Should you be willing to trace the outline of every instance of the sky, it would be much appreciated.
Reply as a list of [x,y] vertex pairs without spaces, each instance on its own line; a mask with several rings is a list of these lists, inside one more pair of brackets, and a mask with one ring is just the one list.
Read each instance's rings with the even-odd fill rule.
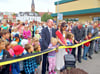
[[[0,0],[0,12],[14,12],[18,13],[19,12],[30,12],[31,10],[31,6],[32,0]],[[35,4],[35,11],[42,12],[49,12],[47,11],[52,12],[54,13],[55,11],[55,7],[54,2],[59,0],[34,0]]]

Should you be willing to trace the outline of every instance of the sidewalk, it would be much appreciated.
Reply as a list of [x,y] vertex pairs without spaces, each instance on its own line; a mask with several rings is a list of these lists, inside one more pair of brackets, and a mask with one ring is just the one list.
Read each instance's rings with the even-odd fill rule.
[[[91,60],[90,61],[89,57],[87,61],[83,60],[82,59],[82,63],[78,63],[77,61],[76,66],[76,67],[82,69],[87,72],[89,73],[87,74],[100,74],[100,52],[97,54],[93,54],[93,59]],[[60,74],[58,70],[57,74]],[[48,72],[46,73],[48,74]],[[40,72],[40,74],[41,74],[41,73]]]
[[[77,61],[76,66],[76,67],[82,69],[87,72],[89,73],[87,74],[100,74],[100,52],[97,54],[93,54],[93,59],[92,60],[88,59],[87,61],[83,60],[82,59],[82,63],[78,63]],[[57,74],[60,74],[58,71]],[[47,72],[47,74],[48,74],[48,73]]]
[[84,70],[90,74],[100,74],[100,52],[97,54],[93,54],[93,59],[92,60],[88,59],[87,61],[82,60],[82,63],[77,63],[77,66],[75,67],[80,68]]

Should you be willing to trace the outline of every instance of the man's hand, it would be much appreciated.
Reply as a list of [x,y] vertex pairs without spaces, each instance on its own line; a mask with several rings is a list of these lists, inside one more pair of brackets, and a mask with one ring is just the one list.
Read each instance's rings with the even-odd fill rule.
[[80,40],[80,44],[82,41],[83,40]]
[[75,42],[77,45],[79,43],[76,39]]

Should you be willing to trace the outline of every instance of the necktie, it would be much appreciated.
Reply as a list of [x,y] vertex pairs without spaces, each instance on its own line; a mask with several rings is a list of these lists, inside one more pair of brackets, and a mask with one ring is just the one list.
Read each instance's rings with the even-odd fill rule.
[[52,27],[50,30],[50,39],[52,36]]

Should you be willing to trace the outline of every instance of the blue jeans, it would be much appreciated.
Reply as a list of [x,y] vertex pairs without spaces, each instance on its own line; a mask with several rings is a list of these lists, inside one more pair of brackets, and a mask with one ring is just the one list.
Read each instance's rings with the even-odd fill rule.
[[87,47],[88,46],[84,46],[83,58],[86,58],[86,54],[87,54],[89,50],[89,46]]

